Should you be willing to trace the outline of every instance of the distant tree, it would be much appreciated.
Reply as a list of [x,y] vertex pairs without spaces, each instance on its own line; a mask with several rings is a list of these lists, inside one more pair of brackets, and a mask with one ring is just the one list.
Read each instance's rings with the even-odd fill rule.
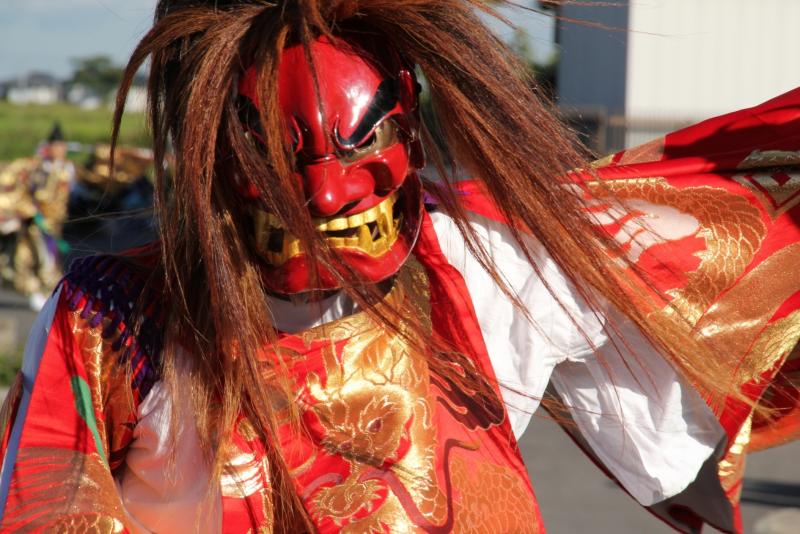
[[544,90],[545,94],[551,99],[554,95],[555,78],[557,69],[558,55],[555,53],[544,62],[537,61],[534,56],[529,37],[525,29],[517,28],[508,44],[534,78]]
[[[535,60],[528,33],[522,28],[517,26],[508,45],[520,59],[529,72],[541,87],[548,98],[553,99],[555,95],[556,78],[558,65],[558,54],[554,53],[543,62]],[[520,0],[515,3],[518,8],[527,8],[552,16],[559,17],[561,7],[565,0]],[[556,34],[556,42],[559,39]]]
[[101,99],[106,100],[111,97],[121,81],[123,70],[121,66],[115,65],[110,57],[101,55],[91,57],[72,59],[74,71],[71,82],[74,84],[80,84],[94,91]]

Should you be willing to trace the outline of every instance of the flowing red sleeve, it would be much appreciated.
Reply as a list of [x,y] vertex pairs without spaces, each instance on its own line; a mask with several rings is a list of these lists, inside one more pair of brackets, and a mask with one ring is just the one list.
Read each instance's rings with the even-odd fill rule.
[[126,515],[117,491],[113,473],[122,465],[135,428],[137,407],[154,380],[154,371],[143,345],[133,341],[127,330],[128,314],[133,308],[136,285],[131,274],[117,259],[99,257],[82,260],[67,275],[37,320],[27,346],[21,374],[3,409],[2,474],[0,478],[0,502],[2,506],[2,532],[31,531],[90,532],[126,532]]
[[108,435],[99,379],[102,372],[98,367],[99,360],[86,357],[92,338],[91,332],[83,331],[72,312],[58,296],[59,301],[51,322],[45,331],[33,334],[34,338],[42,335],[44,342],[39,355],[38,350],[26,353],[26,363],[40,355],[39,365],[26,367],[21,374],[22,387],[9,398],[9,419],[4,443],[3,488],[5,495],[2,532],[48,529],[68,531],[99,529],[104,532],[124,532],[124,512],[116,490],[109,463]]
[[[730,374],[748,397],[770,411],[759,412],[750,404],[732,400],[714,409],[728,436],[726,454],[719,464],[718,475],[737,516],[745,453],[784,443],[800,436],[800,352],[797,348],[800,335],[800,102],[800,88],[758,106],[707,120],[646,144],[611,155],[596,163],[595,173],[575,173],[585,188],[588,206],[599,226],[616,240],[637,271],[620,267],[622,279],[647,280],[669,299],[663,309],[646,309],[645,313],[666,316],[676,308],[691,322],[692,332],[727,350],[719,356],[730,363]],[[461,184],[464,207],[492,219],[503,219],[476,181]],[[699,525],[691,510],[681,512],[687,524]]]

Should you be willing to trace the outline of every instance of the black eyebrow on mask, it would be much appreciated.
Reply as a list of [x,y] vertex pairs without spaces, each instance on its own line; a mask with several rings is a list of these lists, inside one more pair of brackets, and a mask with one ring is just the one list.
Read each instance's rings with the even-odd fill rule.
[[378,87],[376,92],[367,108],[367,110],[351,136],[343,138],[340,134],[337,126],[335,134],[338,147],[348,150],[355,148],[369,135],[380,120],[395,107],[399,99],[399,85],[395,79],[385,79]]

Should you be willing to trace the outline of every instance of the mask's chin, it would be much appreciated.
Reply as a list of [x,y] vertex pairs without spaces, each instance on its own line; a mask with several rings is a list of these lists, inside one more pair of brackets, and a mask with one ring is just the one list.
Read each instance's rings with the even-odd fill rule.
[[[305,305],[324,301],[339,294],[343,289],[337,288],[322,290],[321,289],[304,291],[295,293],[276,292],[270,291],[270,296],[277,299],[289,302],[295,305]],[[377,290],[377,294],[381,296],[387,295],[394,285],[395,277],[397,276],[393,275],[373,285]]]
[[[325,235],[325,239],[338,258],[355,276],[346,275],[348,282],[353,286],[377,284],[391,278],[406,261],[417,238],[421,222],[422,199],[420,182],[415,173],[407,177],[402,186],[372,208],[351,215],[314,220],[315,227]],[[264,281],[268,290],[275,295],[307,302],[321,300],[340,289],[343,285],[330,271],[318,264],[313,269],[312,260],[304,250],[300,241],[283,228],[273,215],[260,211],[256,215],[256,246],[264,262]]]

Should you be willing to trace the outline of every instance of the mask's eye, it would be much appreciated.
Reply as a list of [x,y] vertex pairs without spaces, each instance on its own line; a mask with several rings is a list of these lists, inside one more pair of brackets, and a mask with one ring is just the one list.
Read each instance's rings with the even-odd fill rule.
[[255,134],[248,130],[246,130],[244,134],[245,138],[256,146],[261,149],[265,148],[264,142],[258,134]]
[[303,131],[299,122],[296,117],[292,117],[289,130],[290,134],[291,142],[292,149],[294,154],[297,155],[302,151],[303,147]]
[[264,136],[262,126],[260,122],[258,111],[255,106],[249,98],[240,95],[238,98],[238,106],[239,118],[244,129],[246,138],[260,148],[264,149]]
[[340,160],[345,163],[352,163],[361,159],[369,155],[374,154],[384,149],[398,141],[397,131],[395,123],[390,119],[385,119],[375,129],[372,134],[368,137],[358,146],[351,150],[343,151],[340,155]]

